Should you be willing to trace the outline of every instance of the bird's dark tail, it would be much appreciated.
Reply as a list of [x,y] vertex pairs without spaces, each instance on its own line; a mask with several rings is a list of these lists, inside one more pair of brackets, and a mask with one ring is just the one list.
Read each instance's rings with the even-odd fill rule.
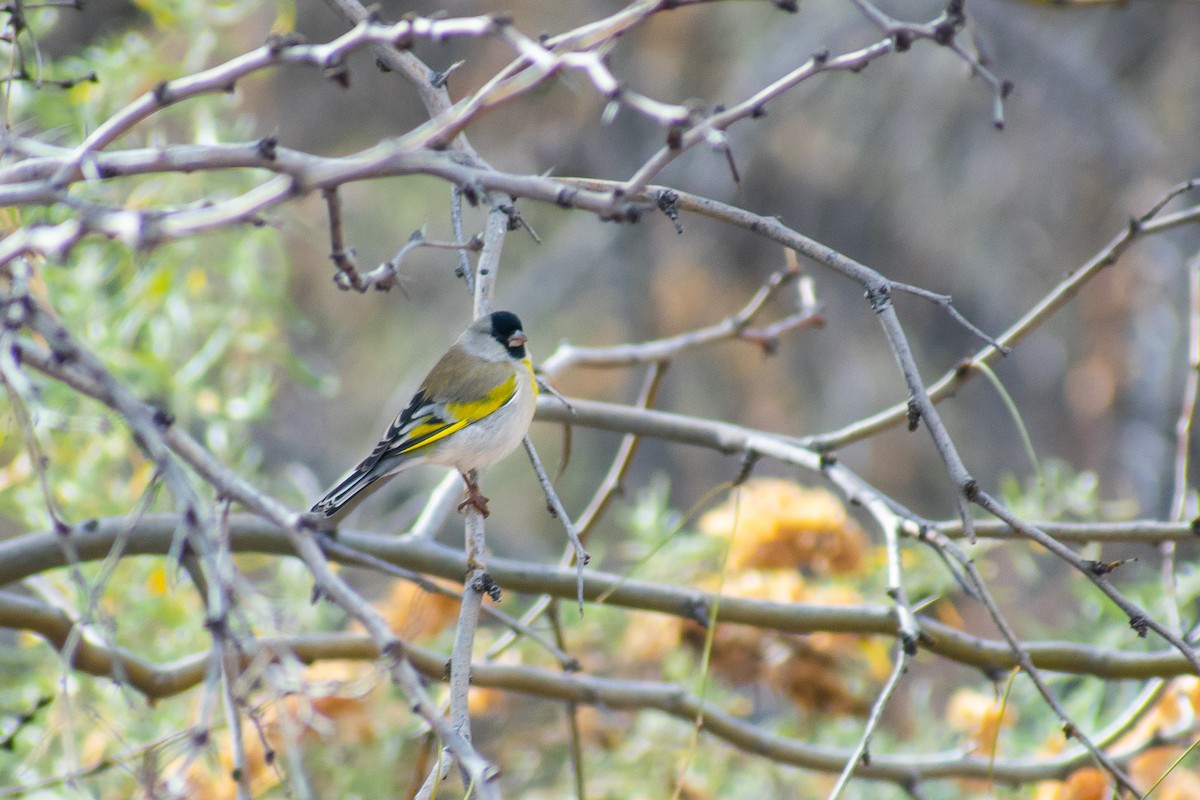
[[328,492],[326,496],[319,501],[312,507],[311,511],[322,515],[327,518],[349,511],[360,500],[365,498],[365,491],[384,478],[389,476],[385,474],[373,474],[373,470],[356,470],[347,476]]

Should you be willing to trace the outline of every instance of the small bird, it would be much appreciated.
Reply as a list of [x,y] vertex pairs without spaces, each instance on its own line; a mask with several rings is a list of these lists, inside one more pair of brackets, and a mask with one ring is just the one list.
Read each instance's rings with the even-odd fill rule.
[[517,315],[502,310],[476,319],[432,368],[405,410],[398,415],[369,456],[324,496],[311,510],[327,519],[343,515],[390,478],[410,467],[425,464],[452,466],[461,473],[468,492],[458,507],[459,512],[471,505],[487,518],[487,503],[471,473],[494,464],[514,450],[528,431],[535,409],[538,390],[526,344],[528,340]]

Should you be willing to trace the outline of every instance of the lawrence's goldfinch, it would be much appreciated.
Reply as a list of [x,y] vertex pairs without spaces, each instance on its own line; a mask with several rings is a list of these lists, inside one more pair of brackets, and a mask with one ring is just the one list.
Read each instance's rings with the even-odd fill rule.
[[311,510],[327,518],[340,517],[394,475],[413,466],[424,464],[451,466],[459,471],[467,485],[467,496],[459,506],[460,511],[471,504],[487,517],[487,500],[469,476],[472,470],[484,469],[505,457],[523,440],[532,420],[538,391],[520,320],[512,312],[500,311],[476,319],[432,368],[405,410],[396,418],[369,456],[333,487]]

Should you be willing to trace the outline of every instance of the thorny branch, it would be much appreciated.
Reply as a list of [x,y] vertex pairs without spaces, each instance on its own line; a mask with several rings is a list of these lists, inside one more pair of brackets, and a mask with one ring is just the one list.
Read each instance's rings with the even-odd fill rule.
[[[590,534],[623,488],[622,484],[638,449],[639,439],[636,435],[626,434],[622,439],[609,469],[578,519],[577,533],[581,548],[585,544]],[[646,408],[652,405],[656,397],[667,368],[663,361],[652,364],[644,381],[635,406],[639,408]],[[549,609],[554,599],[551,595],[541,595],[521,617],[521,623],[531,625]],[[500,654],[517,640],[515,636],[506,634],[498,639],[488,652],[488,657],[493,658]],[[574,565],[579,570],[578,560],[579,552],[573,542],[565,549],[559,562],[562,567]],[[578,579],[582,581],[581,570]]]
[[[715,324],[672,337],[644,343],[603,348],[597,347],[579,347],[564,342],[541,364],[541,372],[552,377],[574,366],[595,367],[617,367],[653,362],[664,362],[684,351],[728,339],[747,341],[758,345],[769,354],[779,348],[779,336],[788,332],[825,324],[816,307],[810,279],[802,274],[797,265],[772,274],[743,308],[733,315]],[[799,282],[797,309],[782,319],[761,328],[750,327],[768,301],[792,282]]]
[[[999,345],[1010,349],[1016,346],[1074,298],[1102,270],[1116,263],[1124,252],[1140,239],[1180,227],[1200,223],[1200,205],[1169,214],[1161,214],[1166,203],[1185,191],[1189,191],[1200,183],[1190,181],[1171,191],[1149,211],[1135,219],[1084,265],[1070,271],[1064,279],[1018,320],[996,338]],[[898,404],[883,411],[838,430],[805,438],[806,443],[823,450],[836,449],[904,423],[908,413],[907,404]],[[928,396],[935,402],[952,397],[978,373],[977,364],[991,365],[1004,354],[998,346],[989,344],[928,385]]]
[[[739,747],[787,763],[827,772],[839,771],[850,755],[849,751],[812,745],[803,741],[770,733],[671,685],[658,682],[611,679],[532,667],[480,663],[472,665],[474,685],[507,690],[562,702],[601,704],[608,708],[654,710],[691,722],[702,714],[705,732]],[[868,764],[861,764],[855,772],[859,777],[901,783],[914,779],[985,778],[1014,783],[1062,777],[1087,761],[1087,754],[1076,748],[1048,759],[992,759],[953,752],[920,755],[873,753]],[[148,679],[161,697],[182,692],[203,680],[206,657],[187,658],[162,667],[146,663],[133,654],[93,646],[75,663],[78,669],[102,675],[111,674],[113,661],[123,661],[131,674]],[[290,653],[303,662],[331,659],[373,660],[380,656],[376,643],[368,636],[350,634],[324,634],[256,642],[242,657],[248,661],[258,648]],[[63,638],[71,623],[61,613],[27,599],[0,593],[0,623],[36,632],[52,642]],[[445,655],[411,644],[405,646],[410,660],[423,675],[432,680],[445,680]]]
[[[777,602],[726,596],[721,600],[721,620],[786,633],[810,634],[824,631],[896,638],[899,632],[896,612],[891,606],[867,603],[851,606]],[[1026,642],[1031,660],[1039,670],[1112,679],[1141,679],[1187,675],[1191,669],[1183,657],[1171,649],[1136,652],[1058,641]],[[350,550],[330,552],[330,561],[361,565],[358,554],[365,553],[397,566],[453,581],[461,581],[466,570],[465,556],[459,550],[422,539],[344,530],[338,534]],[[585,596],[590,599],[603,595],[608,606],[643,610],[691,619],[697,605],[710,603],[711,594],[687,586],[670,586],[590,569],[585,574]],[[960,631],[926,615],[919,616],[924,651],[988,672],[1008,670],[1018,665],[1007,643]],[[495,581],[512,593],[550,594],[559,599],[574,600],[576,588],[575,569],[491,557],[487,568]],[[7,560],[0,567],[0,581],[9,584],[69,563],[51,531],[28,534],[0,545],[0,552]],[[270,523],[249,515],[233,515],[230,520],[231,546],[235,552],[251,552],[299,557],[289,538]],[[168,552],[178,517],[154,513],[126,532],[128,555],[161,555]],[[128,522],[123,518],[94,520],[76,536],[79,562],[102,560]],[[155,681],[145,679],[146,673],[128,673],[128,679],[143,693],[154,694]]]
[[[204,598],[211,648],[165,667],[89,635],[80,621],[26,597],[0,592],[0,625],[36,632],[58,648],[70,667],[119,681],[154,699],[205,684],[204,731],[218,692],[231,733],[239,794],[249,796],[238,675],[258,653],[276,649],[304,662],[338,657],[380,660],[445,749],[427,784],[434,787],[456,763],[479,797],[499,797],[494,769],[472,746],[466,691],[472,682],[576,704],[655,710],[690,721],[703,716],[705,729],[722,740],[784,762],[842,774],[835,795],[852,774],[910,787],[930,779],[980,777],[1015,783],[1057,777],[1090,760],[1098,761],[1124,790],[1136,791],[1125,772],[1129,754],[1114,758],[1107,749],[1117,733],[1090,738],[1079,729],[1041,674],[1048,671],[1140,680],[1200,672],[1200,660],[1176,618],[1166,626],[1121,594],[1100,563],[1082,558],[1067,543],[1106,541],[1173,544],[1194,539],[1197,522],[1184,520],[1190,422],[1195,392],[1196,354],[1179,418],[1175,497],[1171,521],[1061,524],[1021,520],[972,477],[936,406],[1045,322],[1141,238],[1200,222],[1200,205],[1165,214],[1166,205],[1198,187],[1190,180],[1171,191],[1006,331],[993,338],[966,319],[947,296],[896,281],[770,217],[651,182],[686,151],[703,143],[733,159],[727,131],[819,74],[855,71],[925,40],[950,50],[991,88],[997,128],[1011,87],[958,40],[968,20],[958,0],[928,23],[900,22],[865,0],[853,2],[886,38],[844,53],[821,50],[738,102],[710,110],[655,100],[622,83],[610,67],[610,52],[620,38],[668,10],[701,0],[640,0],[607,17],[558,35],[533,38],[498,16],[411,18],[386,25],[355,0],[328,0],[353,26],[327,44],[307,44],[287,35],[216,66],[160,83],[103,121],[74,146],[59,147],[5,130],[0,207],[67,209],[66,221],[19,226],[0,242],[0,272],[6,277],[0,373],[19,410],[30,402],[29,370],[92,397],[118,414],[175,500],[176,513],[72,525],[59,518],[45,492],[56,530],[0,542],[0,584],[119,553],[182,556]],[[573,541],[577,570],[486,559],[482,516],[467,513],[467,553],[455,553],[419,535],[398,539],[344,531],[334,543],[306,528],[305,519],[219,462],[160,410],[139,399],[27,291],[28,258],[66,259],[86,236],[103,236],[137,249],[242,224],[262,224],[266,214],[318,190],[325,200],[335,283],[346,290],[395,286],[403,258],[417,246],[456,249],[476,316],[492,310],[505,234],[522,223],[517,199],[586,211],[604,220],[634,222],[656,207],[677,223],[682,210],[753,232],[861,285],[909,390],[903,402],[840,430],[801,439],[649,408],[667,363],[682,351],[736,338],[772,349],[784,333],[820,323],[810,282],[794,265],[770,277],[742,310],[725,320],[665,339],[603,348],[562,345],[542,366],[549,376],[573,367],[654,366],[645,391],[633,407],[572,399],[570,409],[543,397],[538,419],[620,432],[623,444],[576,530],[541,469],[550,502]],[[688,617],[714,601],[708,594],[584,569],[583,539],[609,504],[644,436],[755,458],[763,457],[828,480],[850,502],[859,506],[886,544],[888,606],[825,607],[721,598],[721,620],[787,632],[847,632],[894,637],[898,644],[893,676],[875,702],[857,749],[832,750],[777,736],[665,683],[628,681],[474,661],[473,649],[483,596],[503,588],[552,598],[570,597]],[[283,147],[272,137],[241,144],[183,144],[121,150],[109,148],[165,108],[231,90],[248,77],[285,65],[312,66],[334,80],[347,80],[349,55],[367,49],[416,88],[431,118],[414,130],[347,156],[330,157]],[[918,649],[989,672],[1020,666],[1078,746],[1055,758],[984,759],[972,756],[867,754],[870,738],[909,661]],[[609,104],[604,119],[627,107],[664,130],[667,142],[622,182],[556,178],[495,170],[471,146],[464,133],[488,112],[518,99],[566,72],[578,75]],[[1172,649],[1138,653],[1065,643],[1021,641],[955,538],[1035,541],[1080,572],[1124,612],[1139,635],[1154,630]],[[362,273],[344,234],[339,188],[354,181],[427,175],[452,183],[455,242],[431,242],[418,232],[379,268]],[[361,622],[369,633],[254,640],[231,627],[231,604],[244,585],[229,560],[234,551],[298,556],[312,575],[315,591]],[[376,611],[330,567],[340,560],[392,575],[397,567],[465,581],[449,671],[449,720],[426,692],[422,678],[443,680],[447,658],[397,638]],[[924,424],[943,462],[960,511],[958,521],[932,523],[911,512],[834,458],[834,451],[904,422]],[[1003,636],[995,642],[953,629],[915,611],[904,591],[902,535],[931,545],[956,568]],[[79,200],[72,187],[166,173],[262,170],[271,176],[240,196],[164,209]],[[986,345],[933,383],[923,380],[891,296],[909,292],[934,303]],[[407,48],[454,38],[499,41],[517,57],[455,103],[445,88],[450,69],[438,75]],[[764,327],[750,328],[770,298],[795,280],[800,288],[795,311]],[[468,238],[462,229],[461,200],[490,209],[483,234]],[[207,492],[248,509],[254,516],[216,514]],[[436,493],[417,527],[430,528],[446,505]],[[30,78],[20,46],[5,83]],[[550,601],[544,598],[522,622],[507,622],[521,636]],[[566,670],[576,666],[561,642],[548,648]],[[6,10],[15,40],[23,10],[19,2]],[[1119,731],[1145,710],[1140,705],[1112,724]],[[973,520],[970,503],[1000,520]]]
[[[172,453],[162,453],[163,463],[177,465],[176,456],[223,496],[234,500],[266,519],[283,532],[312,575],[316,589],[365,626],[386,658],[392,678],[408,697],[414,710],[430,725],[485,794],[494,785],[495,771],[457,732],[447,725],[405,656],[403,643],[394,636],[381,616],[332,569],[306,524],[304,515],[292,511],[261,492],[219,462],[161,412],[132,397],[109,373],[69,339],[52,335],[57,345],[56,352],[25,344],[19,345],[21,361],[118,411],[140,436],[138,441],[156,443]],[[193,522],[198,512],[186,508],[181,515],[185,525]],[[215,597],[209,608],[222,608],[219,597]],[[196,539],[201,545],[208,549],[203,538]]]

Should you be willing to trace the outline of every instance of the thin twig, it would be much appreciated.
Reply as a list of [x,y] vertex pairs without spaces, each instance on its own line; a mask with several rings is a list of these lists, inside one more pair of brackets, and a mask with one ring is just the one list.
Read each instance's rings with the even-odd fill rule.
[[548,375],[556,375],[574,366],[601,367],[616,367],[665,361],[687,350],[728,339],[742,339],[754,342],[770,352],[778,336],[788,331],[821,326],[825,322],[815,307],[803,308],[765,329],[751,331],[749,327],[769,299],[801,275],[797,269],[788,268],[772,274],[740,311],[715,324],[677,335],[647,342],[606,347],[579,347],[563,342],[541,365],[541,371]]
[[[465,529],[464,545],[468,570],[464,583],[460,610],[449,668],[450,678],[450,696],[449,721],[453,730],[470,743],[471,737],[469,698],[474,642],[484,595],[499,599],[499,588],[488,573],[485,565],[486,547],[484,516],[478,507],[470,504],[465,507],[464,525]],[[475,270],[473,307],[475,319],[491,313],[494,290],[502,248],[507,230],[507,216],[494,207],[485,230],[482,249]],[[427,784],[440,782],[457,753],[445,746],[437,768],[438,778],[432,772]],[[469,795],[478,790],[469,771],[464,779]],[[470,486],[478,486],[479,474],[475,469],[466,474]]]
[[463,254],[480,251],[483,243],[477,236],[462,244],[425,239],[423,231],[417,230],[412,233],[408,240],[391,259],[382,263],[376,268],[365,273],[350,275],[344,272],[335,275],[335,281],[341,289],[352,289],[361,293],[373,288],[379,291],[389,291],[393,286],[397,286],[407,295],[400,277],[399,270],[404,260],[410,253],[419,248],[448,249],[456,250]]
[[[326,537],[321,544],[323,551],[337,558],[339,563],[350,564],[402,579],[413,583],[425,592],[461,600],[461,595],[447,587],[427,579],[420,573],[400,567],[372,554],[356,550],[339,540]],[[484,604],[481,608],[481,612],[508,628],[509,633],[527,638],[545,650],[566,670],[577,669],[578,662],[540,633],[492,605]]]
[[472,657],[474,640],[484,595],[489,593],[491,585],[485,566],[483,515],[477,510],[469,508],[465,516],[466,538],[466,555],[469,571],[465,580],[461,606],[450,664],[450,723],[468,742],[471,737],[468,697],[470,682],[470,665]]
[[[896,638],[900,632],[895,606],[865,603],[854,606],[772,602],[726,596],[721,606],[724,621],[785,633],[805,634],[831,632]],[[1139,652],[1068,642],[1046,641],[1025,644],[1034,665],[1042,670],[1117,680],[1135,680],[1191,674],[1191,665],[1174,649]],[[590,597],[604,595],[608,606],[650,611],[692,620],[695,609],[711,602],[708,593],[690,587],[655,584],[593,569],[585,575],[585,593]],[[461,580],[467,568],[462,551],[422,539],[339,530],[339,535],[354,552],[368,553],[396,565],[450,580]],[[72,662],[73,667],[93,674],[117,677],[147,697],[162,697],[181,692],[203,679],[203,672],[152,669],[136,655],[122,654],[119,667],[113,664],[111,652],[84,636]],[[983,671],[1006,670],[1018,665],[1006,643],[961,632],[928,616],[920,616],[922,650]],[[489,573],[512,592],[575,599],[576,570],[493,557],[488,562]],[[0,543],[0,583],[9,583],[68,563],[51,531],[26,535]],[[272,523],[249,515],[235,515],[230,519],[231,546],[234,551],[296,556],[292,540]],[[149,515],[127,534],[129,555],[166,555],[179,520],[178,515]],[[124,517],[97,520],[93,529],[77,533],[80,563],[102,559],[126,524]],[[46,625],[56,647],[69,637],[70,619],[52,622],[36,616],[39,625]],[[0,605],[0,625],[23,627],[21,606]],[[338,658],[336,649],[325,656]]]
[[238,708],[238,701],[233,685],[236,672],[236,656],[231,642],[217,635],[217,639],[221,644],[222,653],[220,674],[223,704],[226,716],[226,725],[229,732],[233,763],[233,771],[232,776],[235,782],[238,800],[251,800],[253,794],[250,783],[249,763],[246,752],[240,715]]
[[326,202],[330,233],[330,257],[338,271],[339,278],[348,285],[356,287],[360,280],[353,250],[345,245],[340,196],[336,187],[328,187],[321,192]]
[[[487,798],[495,796],[495,769],[444,721],[405,654],[407,645],[391,632],[385,620],[332,569],[306,526],[307,515],[290,509],[256,489],[218,461],[177,425],[168,425],[160,431],[156,410],[134,398],[102,370],[80,371],[79,365],[85,361],[82,351],[73,350],[70,359],[61,359],[40,348],[22,344],[22,361],[119,411],[130,423],[140,425],[143,440],[164,445],[225,497],[235,500],[270,522],[284,535],[294,553],[303,559],[321,595],[328,598],[364,625],[386,658],[389,674],[409,699],[412,709],[422,717],[452,751]],[[180,513],[185,526],[196,519],[195,511],[186,508]],[[207,539],[199,538],[201,552],[207,552]],[[164,469],[175,463],[164,455]],[[222,604],[209,602],[211,608],[220,609]],[[172,529],[172,542],[178,525]],[[57,342],[60,337],[47,337]]]
[[[636,435],[626,434],[622,439],[608,471],[580,516],[577,528],[580,542],[585,545],[590,534],[613,500],[622,489],[622,484],[638,448],[639,439]],[[653,404],[667,369],[667,362],[655,362],[650,366],[635,403],[635,407],[646,408]],[[520,618],[521,625],[531,625],[545,613],[553,599],[550,595],[541,595]],[[507,633],[497,639],[488,652],[488,659],[496,658],[516,641],[515,635]],[[569,541],[559,561],[560,566],[567,567],[576,564],[578,550]]]
[[1018,519],[1014,514],[986,492],[978,490],[972,498],[973,502],[1003,520],[1015,530],[1044,547],[1081,573],[1116,604],[1128,618],[1130,625],[1139,636],[1143,636],[1151,629],[1182,654],[1191,666],[1194,673],[1200,676],[1200,658],[1195,650],[1177,634],[1160,623],[1139,606],[1116,589],[1108,579],[1109,571],[1101,564],[1083,559],[1071,550],[1043,532]]
[[[1132,543],[1156,546],[1166,542],[1182,543],[1196,541],[1197,527],[1195,520],[1168,522],[1141,519],[1115,522],[1087,522],[1029,521],[1030,525],[1046,533],[1061,542],[1079,544],[1091,542],[1106,543]],[[980,520],[975,523],[977,537],[1011,541],[1026,538],[1001,520]],[[950,538],[957,539],[967,537],[959,520],[947,520],[931,523],[931,527]]]
[[953,319],[979,339],[998,350],[1002,356],[1011,353],[1010,348],[1002,344],[967,319],[953,304],[951,296],[937,293],[913,285],[897,282],[892,282],[892,290],[905,292],[929,301],[943,308]]
[[[238,654],[239,644],[232,629],[229,609],[209,609],[210,619],[208,627],[211,633],[214,662],[218,663],[221,699],[233,757],[233,776],[236,786],[238,800],[251,800],[253,796],[248,756],[246,752],[240,708],[242,701],[234,687],[240,671]],[[223,502],[220,511],[219,528],[220,544],[216,556],[217,573],[210,578],[219,585],[218,595],[233,599],[235,569],[232,562],[228,528],[229,502]],[[222,612],[222,617],[211,617],[216,610]]]
[[86,159],[144,120],[167,106],[201,95],[227,92],[241,79],[265,68],[285,64],[305,64],[325,70],[343,67],[345,58],[355,50],[375,44],[387,44],[419,38],[442,40],[452,37],[476,38],[495,34],[499,28],[489,16],[437,20],[414,17],[389,25],[365,21],[329,43],[317,45],[302,44],[279,37],[257,49],[214,67],[183,77],[161,83],[106,119],[74,149],[67,163],[58,171],[52,182],[60,185],[78,177]]
[[909,655],[903,647],[898,647],[894,660],[893,669],[887,681],[873,704],[858,743],[853,750],[828,797],[828,800],[838,800],[859,765],[870,762],[869,748],[871,739],[878,726],[884,710],[899,684],[901,678],[906,671]]
[[[465,239],[462,214],[463,192],[459,185],[451,186],[451,221],[455,242],[464,243]],[[456,275],[465,281],[469,293],[474,297],[474,272],[471,266],[466,248],[458,250],[458,264],[455,271]]]
[[[1175,214],[1159,216],[1165,204],[1183,192],[1200,186],[1200,181],[1191,181],[1173,189],[1148,212],[1135,220],[1083,265],[1067,273],[1066,277],[1018,320],[996,338],[998,343],[1009,348],[1014,347],[1040,327],[1080,292],[1085,285],[1105,268],[1116,263],[1127,249],[1142,238],[1173,229],[1181,224],[1194,224],[1200,220],[1200,205]],[[898,404],[837,430],[805,438],[806,442],[822,450],[837,449],[904,423],[908,414],[907,404]],[[972,367],[977,363],[991,364],[1003,354],[997,348],[989,344],[929,384],[928,392],[931,399],[937,402],[957,394],[978,372]]]
[[[586,800],[587,795],[585,778],[583,745],[578,716],[578,704],[568,700],[564,705],[564,716],[568,728],[570,763],[577,800]],[[566,639],[557,603],[553,601],[548,612],[557,647],[566,650]]]
[[583,545],[575,526],[562,504],[544,468],[530,437],[526,436],[523,440],[523,444],[546,497],[548,508],[552,515],[559,519],[564,528],[571,546],[574,550],[577,579],[577,599],[581,617],[584,610],[584,568],[591,559]]
[[967,64],[973,73],[983,79],[993,89],[993,125],[1000,130],[1004,127],[1003,102],[1012,89],[1011,83],[1000,79],[988,69],[979,55],[968,52],[956,38],[966,24],[963,0],[949,0],[946,10],[936,19],[926,24],[905,23],[891,17],[866,0],[852,0],[864,16],[886,32],[896,40],[897,49],[908,50],[915,41],[924,40],[932,41],[950,50]]
[[[1200,381],[1200,255],[1194,257],[1188,267],[1188,369],[1185,375],[1185,383],[1175,427],[1176,441],[1170,519],[1179,522],[1184,521],[1191,492],[1188,482],[1191,432]],[[1159,546],[1162,557],[1161,571],[1168,617],[1173,630],[1182,630],[1175,573],[1176,547],[1174,541],[1166,541]]]
[[1048,706],[1061,722],[1063,735],[1068,739],[1077,740],[1112,777],[1122,789],[1136,795],[1137,789],[1118,764],[1084,733],[1068,714],[1051,690],[1030,656],[1027,647],[1023,645],[995,602],[973,562],[953,543],[947,540],[934,538],[935,543],[958,561],[963,573],[971,583],[975,595],[986,609],[990,618],[1007,642],[1021,669],[1030,679]]
[[[775,761],[831,773],[840,772],[850,759],[850,751],[821,746],[775,734],[704,701],[676,686],[660,682],[615,679],[529,666],[476,663],[471,668],[474,685],[586,705],[599,705],[608,709],[655,710],[690,723],[701,715],[706,733]],[[874,753],[869,764],[860,764],[856,777],[904,783],[913,780],[989,778],[1004,782],[1024,782],[1061,778],[1088,761],[1088,753],[1076,746],[1056,756],[1044,758],[993,759],[956,752],[915,755],[909,754]],[[278,640],[264,639],[251,647],[294,652],[305,661],[319,658],[376,660],[381,652],[372,637],[355,634],[319,634]],[[0,592],[0,622],[17,609],[30,623],[63,619],[62,615],[20,596]],[[405,654],[425,678],[445,682],[446,655],[409,643]],[[190,682],[178,683],[181,691],[202,679],[208,657],[206,653],[173,662],[162,669],[191,676]],[[723,622],[732,622],[729,612],[740,603],[735,597],[722,598]],[[48,632],[39,627],[33,629],[43,636]]]

